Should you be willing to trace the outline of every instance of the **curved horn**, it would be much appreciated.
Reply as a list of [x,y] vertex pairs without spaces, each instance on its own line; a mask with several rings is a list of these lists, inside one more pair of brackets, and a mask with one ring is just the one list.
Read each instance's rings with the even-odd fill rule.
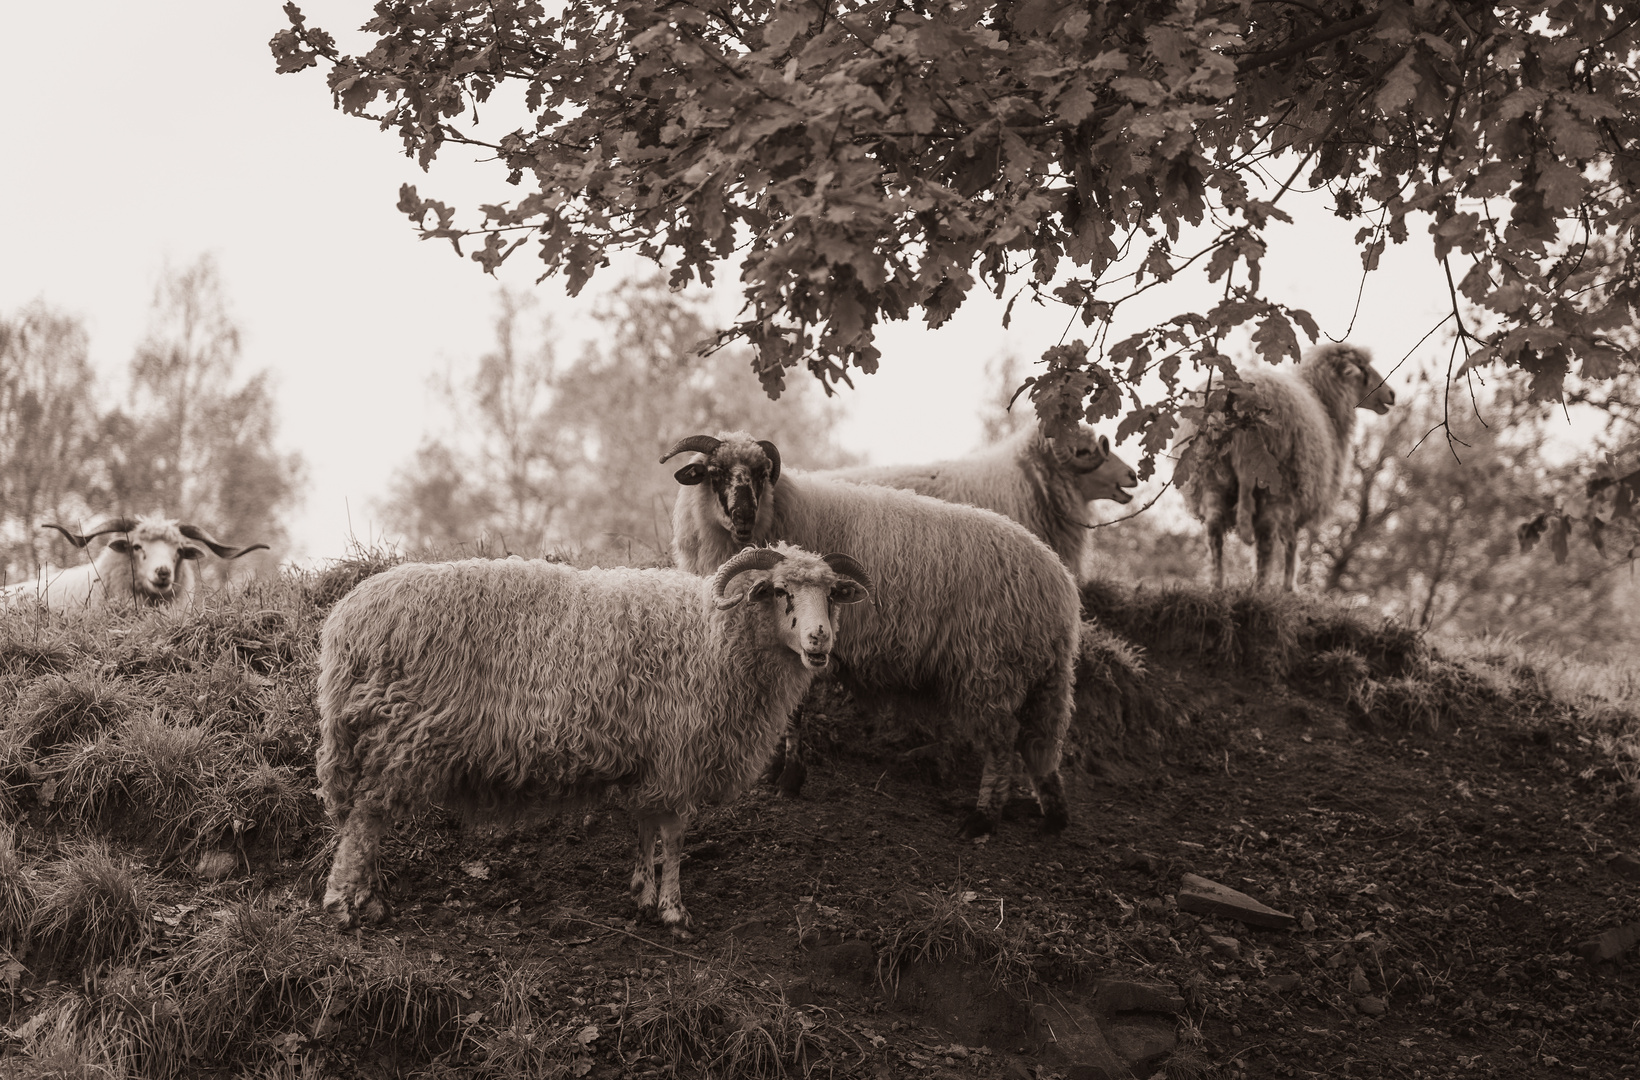
[[747,548],[732,557],[719,568],[712,582],[712,594],[719,607],[728,607],[738,602],[738,598],[725,601],[724,594],[726,587],[733,578],[741,573],[753,570],[768,570],[785,560],[785,555],[772,548]]
[[236,548],[221,543],[215,540],[201,528],[188,524],[179,524],[179,530],[185,537],[205,543],[220,559],[235,559],[252,551],[263,549],[269,549],[269,545],[262,543]]
[[46,522],[38,527],[43,529],[48,528],[59,530],[76,548],[85,548],[92,538],[104,534],[116,532],[129,532],[137,526],[137,520],[129,517],[112,518],[85,535],[76,534],[60,524]]
[[709,435],[694,435],[685,438],[676,443],[667,453],[660,458],[660,462],[664,463],[675,455],[688,451],[709,454],[713,453],[721,444],[721,440]]
[[771,487],[778,482],[781,469],[781,460],[779,451],[772,441],[764,440],[759,440],[757,444],[765,453],[772,465],[769,481]]
[[866,592],[871,603],[875,604],[875,586],[872,579],[865,569],[851,556],[841,553],[833,553],[822,556],[823,560],[834,572],[859,584]]

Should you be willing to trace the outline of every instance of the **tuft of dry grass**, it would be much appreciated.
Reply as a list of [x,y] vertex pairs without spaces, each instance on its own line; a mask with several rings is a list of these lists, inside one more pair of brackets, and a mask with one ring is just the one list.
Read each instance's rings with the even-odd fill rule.
[[89,736],[117,725],[129,715],[147,705],[144,697],[123,682],[100,669],[92,668],[35,679],[23,688],[7,722],[16,737],[36,753],[43,753],[72,739]]
[[52,947],[59,959],[72,959],[84,967],[129,955],[147,941],[152,931],[154,906],[152,887],[144,871],[126,858],[114,855],[103,841],[92,841],[71,847],[57,860],[45,863],[40,870],[30,933],[37,943]]
[[362,581],[406,560],[405,556],[394,546],[379,544],[365,545],[354,539],[350,541],[348,555],[311,575],[305,584],[305,593],[308,601],[320,610],[327,609],[342,598]]
[[33,877],[23,852],[18,844],[15,828],[0,821],[0,949],[9,954],[18,955],[26,951],[29,928],[34,921],[37,904]]
[[660,1061],[692,1063],[705,1075],[732,1080],[764,1080],[811,1074],[828,1053],[822,1029],[830,1025],[822,1011],[792,1005],[779,989],[754,983],[723,963],[706,963],[642,981],[632,988],[632,1001],[620,1026],[619,1045],[624,1048],[629,1037],[638,1052]]
[[879,983],[892,992],[897,989],[901,973],[907,965],[952,960],[989,968],[993,983],[1024,993],[1036,980],[1035,955],[1014,925],[1010,923],[1001,898],[985,898],[959,884],[950,892],[902,892],[903,909],[880,932],[877,972]]

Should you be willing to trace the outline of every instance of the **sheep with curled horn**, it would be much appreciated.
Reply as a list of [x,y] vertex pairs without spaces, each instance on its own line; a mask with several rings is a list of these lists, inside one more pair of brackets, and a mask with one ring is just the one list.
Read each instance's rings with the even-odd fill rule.
[[710,575],[745,544],[780,540],[816,550],[848,550],[872,567],[878,583],[874,606],[850,609],[837,648],[839,679],[861,696],[908,694],[933,700],[953,741],[979,745],[986,761],[975,808],[962,827],[968,837],[992,832],[1008,788],[1008,757],[1018,750],[1038,790],[1045,831],[1065,828],[1070,818],[1058,766],[1068,724],[1080,630],[1079,598],[1075,582],[1055,553],[1024,527],[992,511],[935,500],[914,492],[782,470],[778,448],[740,431],[680,439],[661,460],[686,452],[699,455],[674,473],[682,489],[673,510],[673,549],[681,568]]
[[[1296,540],[1299,529],[1316,527],[1332,512],[1342,488],[1360,408],[1382,415],[1395,403],[1395,393],[1372,365],[1369,350],[1346,343],[1329,343],[1311,348],[1293,371],[1250,365],[1238,371],[1239,379],[1204,396],[1202,420],[1182,419],[1176,435],[1180,487],[1189,511],[1207,527],[1215,588],[1224,586],[1224,537],[1232,523],[1243,542],[1255,546],[1257,587],[1272,586],[1279,546],[1283,560],[1282,589],[1291,592],[1296,585]],[[1229,420],[1233,412],[1245,410],[1240,425]],[[1232,397],[1252,403],[1238,411]]]
[[221,559],[236,559],[252,551],[268,549],[262,542],[238,548],[218,541],[200,527],[173,519],[149,515],[112,518],[83,535],[54,522],[39,527],[58,531],[77,548],[83,549],[98,536],[115,534],[91,563],[52,573],[38,581],[8,585],[0,594],[7,603],[35,600],[49,609],[96,608],[127,601],[138,606],[187,606],[197,590],[197,577],[192,562],[202,557],[207,549]]
[[[639,834],[631,892],[641,911],[656,913],[677,937],[688,938],[692,921],[680,898],[679,863],[686,824],[698,805],[731,800],[754,780],[815,673],[827,667],[838,639],[840,610],[868,598],[873,580],[853,558],[780,545],[737,552],[708,580],[675,569],[580,569],[540,560],[504,559],[401,565],[361,582],[328,615],[320,635],[318,782],[321,799],[338,828],[339,838],[323,906],[343,928],[388,917],[376,863],[382,836],[395,819],[433,803],[478,811],[526,805],[561,810],[613,794],[631,810]],[[658,888],[654,860],[656,839],[662,850]]]

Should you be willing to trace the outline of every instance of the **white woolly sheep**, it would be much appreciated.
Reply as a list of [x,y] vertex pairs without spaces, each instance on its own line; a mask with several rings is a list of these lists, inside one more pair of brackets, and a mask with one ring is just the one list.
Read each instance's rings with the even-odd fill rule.
[[[1182,492],[1189,510],[1207,527],[1215,587],[1224,587],[1223,538],[1232,519],[1243,542],[1256,545],[1256,583],[1260,589],[1271,585],[1278,543],[1283,549],[1283,589],[1293,592],[1296,580],[1296,538],[1299,529],[1318,525],[1336,504],[1349,460],[1358,407],[1382,415],[1395,403],[1395,393],[1372,366],[1368,350],[1345,343],[1328,343],[1311,349],[1292,372],[1256,367],[1240,371],[1240,383],[1214,389],[1205,402],[1209,426],[1227,425],[1215,439],[1203,434],[1198,424],[1182,420],[1176,438]],[[1238,413],[1252,417],[1241,424],[1225,419]],[[1275,487],[1265,481],[1272,472],[1279,478]]]
[[744,544],[780,540],[811,548],[850,550],[871,565],[879,583],[875,606],[852,611],[837,648],[839,678],[859,695],[926,694],[940,707],[956,739],[981,746],[985,767],[975,808],[962,827],[965,835],[978,836],[993,830],[1007,789],[1007,755],[1019,751],[1039,792],[1045,831],[1059,831],[1070,819],[1057,766],[1071,713],[1071,696],[1080,630],[1079,597],[1071,575],[1048,547],[1020,525],[992,511],[948,503],[907,491],[781,471],[778,449],[741,432],[685,437],[661,459],[690,451],[702,456],[674,474],[683,487],[673,511],[673,548],[679,566],[697,573],[711,573]]
[[54,522],[39,527],[59,530],[75,547],[84,549],[96,536],[117,533],[91,563],[43,574],[38,581],[14,584],[0,591],[7,604],[35,600],[49,609],[94,608],[128,600],[138,606],[187,606],[196,590],[196,575],[191,562],[205,554],[192,540],[204,545],[220,558],[234,559],[269,546],[261,543],[238,548],[220,543],[198,526],[157,516],[117,517],[82,535]]
[[1050,546],[1073,573],[1078,574],[1091,529],[1085,518],[1086,503],[1101,500],[1129,503],[1138,479],[1132,467],[1112,451],[1108,439],[1084,425],[1069,437],[1054,440],[1034,422],[990,447],[968,456],[925,465],[853,467],[810,473],[812,477],[833,478],[911,490],[946,501],[991,509],[1020,523]]
[[[816,671],[829,665],[841,606],[869,599],[871,579],[851,557],[781,546],[747,550],[726,561],[710,581],[674,569],[580,569],[538,560],[472,560],[441,564],[403,564],[364,581],[337,604],[321,628],[317,772],[321,798],[340,832],[323,904],[343,928],[388,917],[377,870],[378,844],[394,819],[433,803],[476,811],[528,806],[560,810],[616,793],[634,815],[639,840],[631,890],[642,911],[654,911],[681,938],[692,924],[681,899],[678,876],[684,828],[698,805],[732,799],[754,779]],[[657,891],[653,850],[659,837],[663,868]],[[747,587],[726,596],[727,586],[744,574]]]

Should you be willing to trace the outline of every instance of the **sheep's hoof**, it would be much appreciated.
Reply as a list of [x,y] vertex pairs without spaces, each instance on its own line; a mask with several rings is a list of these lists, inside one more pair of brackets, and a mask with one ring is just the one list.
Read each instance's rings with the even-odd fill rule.
[[379,894],[371,894],[360,904],[339,896],[328,897],[323,907],[339,931],[349,931],[363,924],[378,925],[387,921],[391,916],[391,908]]
[[681,941],[692,941],[696,938],[692,931],[693,921],[685,909],[679,907],[665,909],[660,914],[661,919],[674,937]]
[[798,798],[806,779],[807,769],[803,762],[795,759],[788,759],[779,777],[779,790],[781,795],[788,798]]
[[964,839],[973,839],[990,834],[994,831],[996,824],[995,819],[990,815],[976,808],[969,813],[960,829],[960,836]]
[[1070,820],[1068,811],[1063,805],[1044,812],[1040,830],[1043,835],[1056,835],[1064,831],[1068,827]]
[[786,757],[784,745],[778,745],[759,778],[760,782],[769,786],[776,786],[780,784],[783,778],[786,767]]

